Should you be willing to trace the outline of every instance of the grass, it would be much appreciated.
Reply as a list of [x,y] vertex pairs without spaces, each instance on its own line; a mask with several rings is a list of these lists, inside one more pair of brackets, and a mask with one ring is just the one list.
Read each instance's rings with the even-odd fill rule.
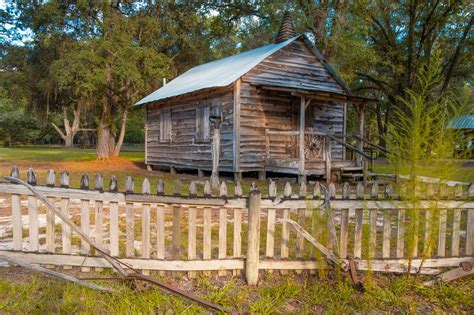
[[[13,163],[20,162],[54,162],[77,161],[92,161],[96,159],[96,151],[93,149],[67,149],[55,147],[35,146],[26,146],[22,147],[3,147],[0,151],[0,161],[8,161]],[[142,162],[144,159],[144,153],[135,151],[121,151],[120,157],[136,162]]]
[[[474,182],[474,166],[468,166],[464,164],[467,164],[465,160],[459,160],[457,169],[456,169],[455,173],[451,174],[449,179],[454,181],[469,182]],[[376,173],[390,174],[394,174],[395,170],[393,166],[389,164],[385,163],[378,162],[376,161],[373,166],[373,171]],[[427,167],[421,170],[421,175],[431,177],[436,177],[436,168]]]
[[[332,314],[349,313],[374,313],[384,312],[407,313],[425,313],[429,312],[442,313],[461,313],[471,311],[474,307],[474,277],[447,284],[443,284],[428,288],[422,285],[423,278],[399,276],[387,277],[365,281],[366,292],[362,293],[354,289],[349,281],[344,278],[337,280],[320,280],[316,276],[300,275],[291,275],[283,277],[272,274],[265,276],[265,282],[256,287],[247,287],[240,278],[218,278],[211,276],[199,276],[194,280],[173,280],[183,286],[209,301],[220,304],[226,308],[241,313],[263,314],[286,313],[328,313]],[[10,267],[0,271],[0,313],[108,313],[115,314],[160,313],[202,314],[209,311],[180,297],[167,294],[156,287],[142,288],[135,290],[115,282],[101,283],[116,289],[118,293],[102,293],[53,279],[20,271],[16,268]]]
[[[201,275],[192,280],[183,275],[173,278],[166,276],[164,281],[171,282],[208,300],[220,304],[237,312],[262,314],[283,313],[371,313],[377,312],[420,313],[462,313],[474,310],[474,276],[448,284],[427,288],[421,284],[427,277],[407,277],[403,275],[383,275],[377,274],[365,275],[366,292],[362,293],[355,290],[347,279],[331,272],[326,272],[318,276],[300,275],[291,274],[282,277],[276,273],[262,275],[260,284],[256,287],[247,287],[241,277],[223,278]],[[53,279],[31,274],[18,268],[0,268],[0,313],[115,313],[119,314],[168,312],[189,314],[206,313],[206,310],[181,298],[167,294],[155,288],[142,288],[138,291],[116,283],[100,283],[106,286],[114,286],[119,292],[112,294],[100,293]],[[148,177],[152,185],[152,192],[156,192],[156,180],[164,179],[167,193],[173,193],[173,181],[179,177],[183,182],[182,192],[186,191],[190,181],[197,178],[189,175],[172,175],[160,172],[146,172],[143,163],[143,152],[123,152],[120,159],[104,162],[94,161],[96,153],[92,150],[34,147],[18,147],[0,149],[0,176],[8,175],[13,164],[20,166],[22,179],[26,176],[26,168],[33,167],[37,172],[40,184],[44,184],[47,169],[54,168],[58,175],[63,168],[70,171],[71,187],[78,187],[81,173],[88,172],[92,183],[95,172],[103,173],[105,187],[112,175],[117,175],[120,190],[124,190],[126,175],[132,175],[135,180],[135,191],[140,191],[143,178]],[[474,170],[466,167],[453,176],[452,180],[474,181]],[[389,173],[394,171],[388,165],[375,164],[377,172]],[[265,193],[267,184],[263,181],[256,184]],[[244,192],[248,190],[251,179],[243,181]],[[217,231],[215,225],[212,232],[213,242],[216,243]],[[141,226],[137,220],[135,233],[140,236]],[[295,246],[296,238],[290,238],[291,249]],[[110,276],[110,271],[104,271],[102,276]],[[229,182],[229,191],[231,195],[233,188]],[[230,223],[227,231],[233,231]],[[186,227],[181,234],[186,235]],[[265,233],[261,242],[265,243]],[[310,221],[306,220],[307,229]],[[229,242],[228,251],[232,248]],[[262,225],[267,225],[264,219]],[[155,278],[159,275],[152,273]]]

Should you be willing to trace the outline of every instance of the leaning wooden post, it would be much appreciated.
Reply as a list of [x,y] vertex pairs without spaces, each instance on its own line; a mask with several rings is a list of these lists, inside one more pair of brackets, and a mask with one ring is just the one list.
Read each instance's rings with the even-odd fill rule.
[[247,251],[246,264],[246,280],[248,285],[256,285],[258,280],[259,250],[260,222],[260,217],[261,195],[260,191],[256,190],[252,190],[249,194],[248,233]]
[[214,134],[212,137],[212,166],[211,185],[212,189],[216,189],[219,185],[219,158],[221,143],[221,138],[220,119],[219,121],[214,123],[215,127],[214,128]]

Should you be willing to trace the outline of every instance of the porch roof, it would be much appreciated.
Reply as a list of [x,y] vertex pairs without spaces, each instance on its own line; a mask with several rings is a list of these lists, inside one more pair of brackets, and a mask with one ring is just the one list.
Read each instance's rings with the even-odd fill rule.
[[273,85],[258,85],[259,88],[267,90],[272,90],[289,92],[296,95],[303,95],[309,97],[332,100],[349,103],[361,104],[365,104],[377,102],[380,100],[371,98],[349,94],[337,92],[333,90],[320,89],[316,89],[303,86],[299,86],[283,85],[271,84]]

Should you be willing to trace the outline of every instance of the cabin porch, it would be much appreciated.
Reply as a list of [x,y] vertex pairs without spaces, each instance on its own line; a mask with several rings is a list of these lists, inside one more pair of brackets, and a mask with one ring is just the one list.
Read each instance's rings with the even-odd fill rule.
[[[279,126],[265,129],[264,173],[269,172],[295,174],[304,180],[308,176],[320,176],[325,177],[327,181],[338,180],[342,177],[366,180],[367,168],[370,157],[363,150],[365,139],[360,136],[364,134],[364,103],[367,99],[334,93],[272,86],[259,86],[263,93],[287,93],[299,105],[291,112],[292,130],[283,130]],[[347,143],[346,122],[347,104],[355,106],[359,122],[357,140],[357,145],[353,146]],[[314,109],[323,104],[328,112],[326,117],[314,117]],[[327,125],[338,123],[343,124],[343,128],[331,128],[336,125]],[[336,105],[343,105],[343,113],[338,113],[342,109]]]
[[[304,132],[303,141],[300,146],[300,131],[280,131],[265,129],[265,171],[279,173],[295,174],[303,177],[310,176],[322,176],[328,180],[349,176],[354,179],[363,178],[364,170],[364,165],[358,165],[356,159],[346,159],[344,153],[342,158],[333,158],[332,153],[331,155],[333,143],[342,143],[350,149],[357,149],[347,144],[342,140],[333,135],[307,130]],[[300,156],[302,151],[302,159]]]

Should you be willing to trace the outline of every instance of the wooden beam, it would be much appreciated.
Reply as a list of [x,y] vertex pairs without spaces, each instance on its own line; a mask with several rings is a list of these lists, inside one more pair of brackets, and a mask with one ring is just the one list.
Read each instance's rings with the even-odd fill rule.
[[306,98],[303,96],[301,96],[300,107],[299,131],[299,142],[298,140],[299,146],[299,169],[300,175],[304,175],[305,165],[304,146],[304,142],[305,120],[305,112]]
[[[173,260],[151,259],[142,259],[124,258],[119,260],[137,269],[153,270],[176,271],[191,271],[214,270],[225,270],[244,269],[244,260],[235,258],[233,259],[194,260]],[[101,257],[54,254],[22,253],[23,252],[5,251],[1,250],[0,255],[27,260],[32,264],[52,265],[63,266],[61,265],[101,268],[111,268],[111,266],[105,259]]]
[[237,79],[234,84],[233,95],[233,128],[234,140],[233,153],[234,157],[233,162],[234,172],[236,173],[240,172],[240,122],[241,100],[241,78]]

